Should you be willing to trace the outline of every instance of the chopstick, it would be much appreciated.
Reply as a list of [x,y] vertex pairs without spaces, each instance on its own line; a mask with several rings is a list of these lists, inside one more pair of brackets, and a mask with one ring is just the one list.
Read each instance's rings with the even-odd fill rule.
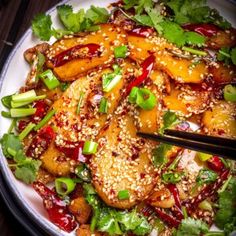
[[178,146],[192,150],[220,156],[220,157],[224,157],[229,159],[236,160],[236,140],[224,138],[221,138],[210,136],[198,134],[172,130],[166,130],[163,135],[155,134],[151,134],[139,132],[137,134],[138,136],[156,141],[167,143],[173,145]]

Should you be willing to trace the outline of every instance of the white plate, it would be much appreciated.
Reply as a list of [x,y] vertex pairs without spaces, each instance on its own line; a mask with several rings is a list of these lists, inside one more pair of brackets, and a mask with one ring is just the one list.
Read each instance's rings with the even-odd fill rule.
[[[17,198],[19,205],[23,207],[29,217],[44,228],[45,228],[50,235],[74,235],[73,232],[69,234],[59,230],[57,227],[48,220],[47,214],[42,205],[42,200],[35,191],[33,191],[31,187],[26,185],[15,179],[11,171],[7,166],[7,162],[0,149],[0,167],[6,181],[11,191]],[[40,42],[40,41],[33,36],[30,28],[26,32],[16,45],[5,64],[0,79],[0,97],[14,93],[24,84],[29,69],[29,65],[25,61],[23,57],[23,53],[26,49],[31,47]],[[217,0],[210,0],[209,5],[219,10],[221,14],[235,26],[236,26],[236,21],[235,17],[236,7],[234,4],[227,1]],[[61,4],[66,3],[72,5],[75,10],[82,8],[87,9],[92,5],[104,7],[108,6],[108,4],[115,1],[107,0],[102,0],[104,1],[96,0],[69,0],[59,3]],[[5,133],[10,125],[10,121],[0,116],[0,138]],[[60,27],[60,23],[56,15],[55,7],[48,12],[52,16],[52,20],[55,27]],[[0,110],[4,110],[2,103],[0,106]]]

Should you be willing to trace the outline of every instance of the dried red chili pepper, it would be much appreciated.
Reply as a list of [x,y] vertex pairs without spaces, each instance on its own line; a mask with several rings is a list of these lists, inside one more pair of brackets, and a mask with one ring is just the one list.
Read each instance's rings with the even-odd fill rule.
[[148,37],[152,34],[154,33],[154,29],[149,27],[143,26],[138,26],[132,29],[132,30],[128,32],[131,36],[132,35],[140,37]]
[[45,126],[45,127],[41,129],[38,133],[33,139],[29,147],[26,152],[26,155],[30,157],[37,158],[47,149],[54,138],[55,137],[55,133],[51,126]]
[[44,185],[43,183],[39,182],[33,182],[33,187],[38,194],[40,195],[43,200],[43,202],[44,206],[48,213],[49,217],[50,220],[61,229],[67,232],[71,232],[72,231],[76,228],[77,224],[73,215],[69,213],[69,211],[64,201],[63,201],[57,196],[55,192]]
[[136,78],[127,86],[126,91],[126,95],[128,95],[132,89],[133,87],[138,86],[144,82],[149,76],[153,68],[155,61],[155,56],[153,55],[151,55],[145,59],[141,65],[142,69],[142,74]]
[[168,184],[167,187],[173,196],[175,201],[175,206],[176,210],[174,211],[178,219],[180,219],[180,220],[184,218],[181,208],[183,207],[181,207],[181,203],[180,199],[179,192],[175,184]]
[[35,102],[34,101],[33,108],[36,108],[36,110],[35,114],[30,117],[31,121],[34,123],[38,123],[46,114],[49,108],[49,107],[44,100],[40,100]]
[[207,198],[213,196],[217,191],[223,184],[224,182],[227,178],[229,174],[229,169],[227,169],[222,172],[221,173],[215,182],[206,186],[196,197],[190,200],[188,200],[183,203],[188,209],[188,210],[192,211],[198,207],[198,204]]
[[207,164],[210,169],[214,171],[219,172],[223,171],[225,168],[224,164],[223,163],[218,156],[213,156],[213,157],[208,160],[207,159]]
[[196,32],[202,35],[207,37],[211,37],[217,34],[220,30],[220,28],[212,24],[208,24],[204,23],[206,24],[202,23],[204,24],[187,24],[183,26],[182,27],[187,30]]
[[156,213],[159,218],[171,227],[173,227],[177,228],[181,222],[181,221],[168,214],[161,210],[157,208],[154,208]]
[[[90,58],[96,56],[97,56],[101,53],[99,51],[100,45],[92,43],[88,44],[80,45],[78,45],[68,49],[60,53],[53,58],[51,60],[55,68],[63,65],[68,62],[74,59],[81,58]],[[87,53],[79,53],[79,50],[83,48],[87,48],[89,50],[85,52]]]

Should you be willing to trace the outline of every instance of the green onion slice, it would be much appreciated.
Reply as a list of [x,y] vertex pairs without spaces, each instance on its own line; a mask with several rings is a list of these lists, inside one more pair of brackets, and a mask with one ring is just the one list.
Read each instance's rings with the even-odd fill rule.
[[112,90],[120,81],[122,77],[121,70],[121,68],[117,65],[113,65],[114,72],[106,74],[103,75],[102,79],[102,83],[103,91],[108,92]]
[[8,95],[1,98],[1,100],[2,104],[7,108],[11,108],[11,104],[12,98],[13,95]]
[[120,190],[118,193],[118,198],[121,200],[129,199],[130,195],[128,190]]
[[31,90],[23,93],[17,94],[12,95],[12,101],[17,102],[28,102],[30,99],[30,101],[36,97],[37,96],[34,90]]
[[60,195],[64,197],[65,196],[72,192],[75,188],[76,184],[71,178],[62,177],[60,178],[55,179],[55,184],[56,192]]
[[236,102],[236,87],[232,85],[226,85],[224,88],[223,93],[224,91],[224,99],[227,101]]
[[212,156],[212,155],[200,152],[199,153],[198,151],[197,156],[200,160],[204,162],[211,158]]
[[15,117],[13,118],[20,117],[24,117],[29,116],[35,114],[36,110],[36,108],[13,108],[15,109],[10,109],[10,111],[11,117]]
[[76,112],[77,116],[80,112],[80,110],[83,104],[82,105],[84,97],[84,92],[81,92],[80,95],[77,107]]
[[86,155],[95,154],[97,151],[98,144],[96,142],[90,141],[86,141],[84,144],[83,148],[82,153]]
[[11,118],[11,113],[6,111],[2,111],[1,114],[3,117],[7,118]]
[[204,51],[195,49],[188,47],[182,47],[182,50],[189,52],[193,54],[203,56],[207,56],[207,53]]
[[56,112],[56,110],[53,110],[49,111],[46,115],[34,128],[35,131],[39,130],[41,128],[53,117]]
[[85,164],[81,164],[77,166],[75,170],[75,174],[81,179],[86,182],[91,182],[91,176],[89,170],[86,166]]
[[19,135],[19,139],[22,141],[32,130],[35,126],[35,123],[34,125],[31,121]]
[[115,48],[114,47],[114,52],[115,58],[125,58],[127,54],[128,49],[127,46],[123,45],[125,46],[119,46]]
[[148,89],[144,88],[141,88],[133,87],[130,93],[129,98],[128,98],[131,103],[135,103],[141,108],[145,110],[151,110],[156,106],[157,102],[156,96]]
[[53,73],[52,70],[49,69],[45,71],[38,76],[41,78],[48,89],[51,90],[59,86],[60,84],[59,80],[56,77]]
[[32,99],[28,99],[28,101],[24,101],[20,102],[11,101],[11,106],[12,108],[16,108],[24,106],[29,104],[35,101],[40,100],[46,98],[46,95],[39,95],[41,96],[37,96],[30,98]]
[[103,97],[102,96],[99,107],[99,112],[102,113],[107,113],[108,109],[108,102],[107,98]]

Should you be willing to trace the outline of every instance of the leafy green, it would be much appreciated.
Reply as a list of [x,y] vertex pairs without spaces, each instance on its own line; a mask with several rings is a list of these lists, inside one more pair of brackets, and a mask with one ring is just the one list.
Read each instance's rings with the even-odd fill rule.
[[97,24],[104,23],[108,21],[110,15],[109,15],[108,11],[104,8],[96,7],[92,5],[90,8],[91,9],[88,9],[86,13],[85,18],[89,19],[93,24]]
[[152,154],[153,158],[153,162],[154,166],[158,167],[161,166],[165,165],[168,161],[167,157],[166,156],[167,152],[172,148],[172,145],[167,144],[163,143],[161,143],[157,148],[153,149]]
[[201,185],[206,183],[206,184],[214,182],[217,178],[218,174],[217,176],[217,173],[211,170],[207,169],[201,169],[198,174],[197,179],[196,177],[196,182]]
[[179,123],[179,120],[176,114],[175,113],[168,110],[164,115],[163,118],[163,125],[159,131],[162,135],[163,134],[165,129],[169,128],[178,123]]
[[192,236],[196,236],[203,235],[203,234],[208,232],[209,230],[208,225],[202,221],[200,220],[196,220],[192,218],[189,217],[189,218],[182,220],[181,224],[179,225],[178,229],[175,233],[175,236],[187,236],[191,235]]
[[32,29],[34,34],[41,39],[47,41],[50,39],[53,34],[52,23],[51,17],[52,16],[43,14],[39,13],[41,14],[36,15],[33,20],[32,23]]
[[223,62],[227,65],[231,63],[235,65],[236,65],[236,48],[232,48],[232,49],[229,47],[224,47],[220,49],[217,54],[217,59],[220,61],[225,61]]
[[232,178],[227,187],[225,191],[219,193],[219,198],[218,202],[219,208],[215,216],[215,222],[217,226],[221,229],[224,229],[225,235],[227,236],[236,229],[236,177]]
[[2,148],[4,156],[8,158],[12,158],[12,156],[9,152],[9,148],[15,151],[16,152],[17,152],[22,149],[22,145],[18,137],[14,134],[10,133],[11,134],[4,134],[0,141]]
[[16,177],[17,178],[28,184],[33,182],[36,178],[36,175],[40,165],[41,165],[41,161],[26,157],[23,151],[23,147],[19,139],[19,137],[11,133],[9,134],[4,134],[1,140],[1,142],[3,153],[7,158],[13,158],[13,160],[17,163],[13,164],[11,164],[8,166],[15,168],[14,172]]
[[220,27],[224,29],[232,27],[231,26],[229,22],[228,22],[222,17],[219,14],[215,9],[211,9],[210,7],[206,5],[206,0],[191,0],[193,1],[185,0],[170,0],[166,2],[167,7],[168,6],[173,10],[174,14],[174,20],[176,23],[181,25],[187,23],[211,23],[216,24]]
[[107,206],[101,201],[93,190],[93,188],[91,184],[84,185],[86,199],[88,203],[92,206],[93,210],[93,216],[91,220],[91,229],[92,231],[96,229],[103,232],[107,232],[110,235],[123,235],[127,232],[131,231],[137,235],[146,235],[151,231],[151,227],[147,221],[145,217],[136,212],[135,208],[130,212],[125,210],[121,211],[115,209]]

